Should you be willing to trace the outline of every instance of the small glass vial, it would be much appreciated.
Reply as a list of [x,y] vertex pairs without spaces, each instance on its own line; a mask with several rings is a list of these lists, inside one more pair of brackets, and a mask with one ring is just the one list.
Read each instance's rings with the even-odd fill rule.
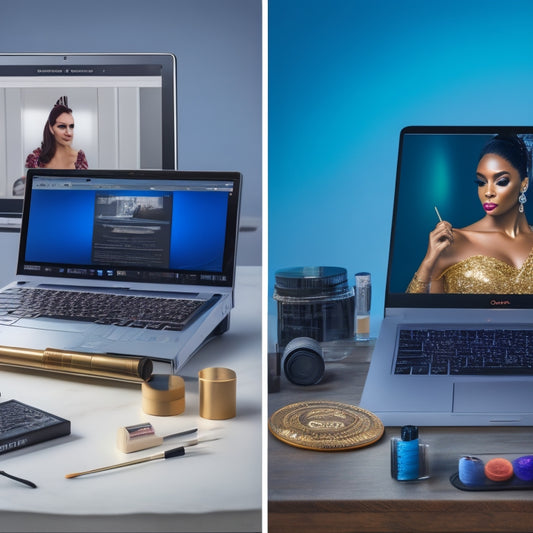
[[370,316],[371,294],[371,274],[367,272],[362,272],[355,274],[355,341],[364,341],[369,340],[370,334]]
[[393,478],[399,481],[411,481],[425,479],[429,477],[428,454],[429,445],[420,442],[418,432],[418,427],[414,426],[403,426],[401,429],[401,438],[395,438],[391,439],[391,474]]

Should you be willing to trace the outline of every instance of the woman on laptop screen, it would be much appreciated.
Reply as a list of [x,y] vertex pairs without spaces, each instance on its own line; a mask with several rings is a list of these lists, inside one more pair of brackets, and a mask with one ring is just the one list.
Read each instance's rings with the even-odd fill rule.
[[477,167],[475,182],[477,186],[478,194],[485,216],[472,224],[461,229],[453,228],[449,222],[440,220],[429,236],[429,242],[426,254],[407,289],[407,293],[423,293],[524,294],[533,293],[533,232],[528,223],[524,210],[529,179],[528,174],[530,155],[524,141],[516,135],[497,135],[483,148]]
[[[43,131],[43,139],[41,145],[26,157],[26,168],[76,169],[76,170],[88,169],[88,163],[83,150],[75,150],[72,146],[74,134],[74,121],[72,111],[68,106],[68,98],[64,95],[56,103],[50,112]],[[24,179],[15,181],[13,194],[17,195],[24,193]]]
[[52,109],[43,130],[43,140],[40,148],[35,149],[32,153],[27,156],[26,163],[26,168],[36,168],[73,169],[81,170],[89,167],[83,150],[76,150],[72,148],[72,143],[74,135],[74,122],[72,111],[68,106],[68,100],[66,96],[62,96],[56,103]]

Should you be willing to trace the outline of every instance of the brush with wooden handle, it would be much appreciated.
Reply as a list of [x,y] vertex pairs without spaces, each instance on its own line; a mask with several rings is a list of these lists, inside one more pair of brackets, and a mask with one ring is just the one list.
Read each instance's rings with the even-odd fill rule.
[[183,456],[185,453],[185,446],[192,446],[198,443],[196,441],[194,444],[190,444],[172,449],[149,456],[129,461],[103,467],[93,469],[81,472],[67,474],[65,477],[69,479],[85,475],[119,468],[150,461],[161,459],[170,459],[168,458]]
[[133,460],[116,464],[80,472],[64,475],[68,479],[78,477],[89,474],[120,468],[154,460],[165,459],[182,456],[185,454],[185,448],[187,447],[194,446],[202,442],[218,440],[218,437],[208,439],[201,439],[203,440],[196,439],[186,443],[181,446],[162,452],[156,454]]

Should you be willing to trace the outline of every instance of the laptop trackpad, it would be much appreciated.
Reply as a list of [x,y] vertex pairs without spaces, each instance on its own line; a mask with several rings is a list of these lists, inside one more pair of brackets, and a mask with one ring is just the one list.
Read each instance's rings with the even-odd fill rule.
[[453,413],[533,413],[533,383],[524,381],[496,381],[494,382],[462,382],[454,384],[454,390]]

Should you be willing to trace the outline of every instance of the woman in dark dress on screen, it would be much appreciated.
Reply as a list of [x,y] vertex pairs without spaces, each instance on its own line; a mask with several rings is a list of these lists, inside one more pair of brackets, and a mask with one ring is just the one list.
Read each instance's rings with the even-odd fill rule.
[[88,168],[88,164],[83,150],[76,150],[72,148],[72,143],[74,135],[74,122],[72,111],[68,106],[68,101],[66,96],[60,98],[52,109],[43,130],[43,140],[40,148],[35,149],[26,159],[26,168],[35,168],[74,169],[80,170]]
[[[72,146],[74,135],[74,122],[72,111],[68,106],[67,96],[63,96],[56,103],[51,111],[44,127],[41,146],[28,155],[26,159],[25,168],[32,168],[74,169],[80,170],[89,168],[85,153],[81,150],[75,150]],[[23,194],[24,179],[16,181],[12,189],[14,194]]]
[[430,235],[426,254],[406,292],[414,293],[533,294],[533,232],[528,223],[524,209],[529,179],[530,155],[524,141],[515,135],[496,135],[483,149],[478,163],[475,180],[480,202],[486,214],[483,218],[464,228],[453,228],[448,221],[440,221]]

